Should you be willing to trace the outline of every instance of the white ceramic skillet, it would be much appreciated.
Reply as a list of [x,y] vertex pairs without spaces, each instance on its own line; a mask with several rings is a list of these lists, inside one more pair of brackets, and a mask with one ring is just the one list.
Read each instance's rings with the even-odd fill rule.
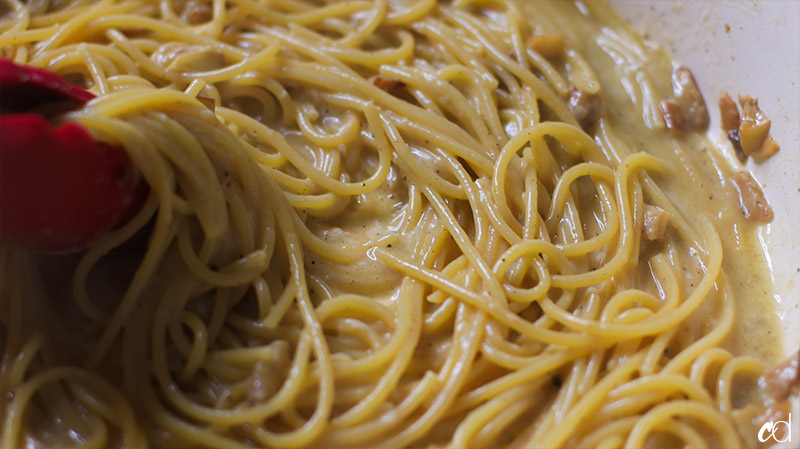
[[[720,93],[745,94],[758,98],[760,107],[772,121],[771,133],[781,145],[781,152],[760,166],[749,160],[746,166],[763,186],[775,214],[774,220],[760,231],[760,239],[766,251],[775,287],[775,297],[784,328],[783,350],[787,356],[800,348],[800,0],[609,0],[613,8],[641,33],[668,50],[676,60],[691,69],[705,97],[712,120],[708,135],[719,145],[725,146],[727,155],[734,164],[738,164],[719,126],[719,111],[716,106]],[[792,441],[780,446],[800,448],[800,401],[794,404],[792,415]]]

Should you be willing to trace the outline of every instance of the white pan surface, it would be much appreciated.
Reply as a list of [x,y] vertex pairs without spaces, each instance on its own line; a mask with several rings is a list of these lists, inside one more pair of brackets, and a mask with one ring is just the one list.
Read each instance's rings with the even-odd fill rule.
[[677,60],[691,69],[708,103],[712,121],[709,131],[710,138],[725,148],[726,155],[735,166],[739,164],[719,126],[719,112],[715,105],[721,92],[726,91],[733,95],[744,94],[759,98],[759,106],[772,120],[772,134],[781,146],[781,152],[760,166],[749,160],[746,166],[765,187],[768,200],[775,213],[773,222],[761,229],[760,236],[766,249],[775,287],[775,299],[780,305],[785,334],[784,351],[788,355],[800,348],[800,2],[768,0],[758,1],[719,0],[715,1],[660,0],[652,1],[630,0],[609,0],[616,11],[633,25],[635,29],[666,48]]
[[[712,121],[709,130],[710,138],[725,148],[726,155],[736,167],[738,163],[719,126],[719,110],[715,107],[721,92],[726,91],[733,95],[744,94],[759,98],[760,107],[772,121],[771,133],[781,146],[781,151],[762,165],[749,161],[746,166],[765,188],[768,200],[775,213],[774,221],[760,230],[760,238],[766,251],[775,287],[775,299],[778,303],[784,330],[783,352],[788,356],[800,348],[800,1],[792,0],[667,0],[609,0],[616,11],[640,32],[664,47],[679,61],[691,69],[708,103]],[[800,400],[792,406],[792,441],[780,444],[781,448],[800,448]]]

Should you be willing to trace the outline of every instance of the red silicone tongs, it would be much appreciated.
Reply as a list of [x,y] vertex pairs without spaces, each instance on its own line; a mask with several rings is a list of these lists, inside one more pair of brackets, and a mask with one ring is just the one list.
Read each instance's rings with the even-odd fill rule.
[[3,243],[46,251],[68,251],[80,249],[126,221],[141,207],[147,186],[121,146],[97,143],[85,127],[73,121],[56,125],[49,120],[59,114],[79,108],[95,96],[91,93],[46,70],[16,64],[0,58],[0,239]]

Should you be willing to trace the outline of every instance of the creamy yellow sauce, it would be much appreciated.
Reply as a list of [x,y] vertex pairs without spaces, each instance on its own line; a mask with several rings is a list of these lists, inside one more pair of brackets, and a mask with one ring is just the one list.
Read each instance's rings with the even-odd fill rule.
[[[564,33],[568,43],[586,58],[599,79],[604,91],[605,115],[617,131],[618,137],[623,136],[632,147],[650,153],[671,163],[673,168],[667,175],[653,174],[654,178],[668,195],[674,204],[689,217],[705,215],[712,220],[722,239],[724,252],[723,267],[728,274],[736,304],[735,325],[723,345],[735,354],[757,357],[771,363],[777,362],[784,354],[782,346],[782,328],[764,251],[757,233],[759,225],[746,222],[739,204],[738,194],[731,180],[734,170],[720,152],[731,150],[716,147],[707,136],[689,133],[677,139],[664,130],[649,129],[645,124],[641,112],[631,101],[621,81],[624,71],[598,43],[605,27],[619,30],[623,22],[608,24],[582,12],[571,2],[522,2],[535,24],[538,8],[544,8],[563,20],[538,24],[547,31]],[[657,89],[657,95],[666,98],[672,95],[671,71],[678,63],[662,48],[648,43],[644,71],[652,80]],[[708,109],[716,107],[717,99],[705,97]]]
[[[731,177],[735,170],[720,152],[730,150],[718,147],[704,134],[690,132],[676,137],[665,130],[648,127],[641,110],[631,99],[621,80],[626,73],[599,43],[606,30],[634,32],[621,22],[605,23],[586,9],[569,2],[521,2],[532,22],[541,32],[563,33],[568,45],[583,55],[600,81],[603,93],[604,115],[619,138],[636,150],[647,152],[669,162],[671,169],[667,174],[651,174],[675,205],[688,217],[707,216],[721,235],[724,252],[723,267],[731,284],[736,307],[733,330],[722,344],[734,354],[753,356],[773,365],[783,357],[782,328],[765,254],[758,236],[759,224],[746,222]],[[345,246],[354,243],[364,243],[398,227],[404,218],[400,209],[407,199],[407,187],[394,170],[377,190],[358,196],[356,201],[341,206],[346,212],[332,217],[307,217],[307,224],[321,239]],[[402,278],[397,272],[368,256],[350,264],[329,264],[308,258],[306,268],[311,275],[318,277],[341,291],[353,291],[374,296],[387,295],[398,288]],[[671,77],[673,69],[681,64],[661,47],[648,42],[645,47],[643,71],[656,88],[655,97],[667,98],[672,95]],[[363,159],[365,175],[373,170],[374,159]],[[705,98],[708,108],[716,107],[716,98]],[[685,267],[700,277],[703,267]],[[547,20],[538,24],[537,17],[545,9]],[[321,105],[322,110],[334,118],[335,113]],[[393,250],[401,252],[400,241],[393,244]]]
[[[480,308],[482,300],[493,301],[491,293],[471,271],[456,269],[450,274],[444,272],[455,260],[467,260],[455,241],[462,233],[472,245],[476,232],[471,220],[477,215],[466,201],[452,199],[442,208],[445,212],[431,212],[433,192],[425,200],[418,191],[428,187],[422,181],[411,182],[401,171],[406,170],[409,177],[422,176],[418,171],[398,168],[402,158],[396,157],[384,182],[371,191],[350,195],[324,188],[306,179],[294,180],[304,188],[282,190],[264,181],[264,195],[233,197],[244,209],[237,223],[243,227],[252,226],[256,233],[273,229],[256,220],[261,208],[268,209],[271,201],[281,206],[269,210],[278,217],[277,234],[268,246],[269,256],[257,276],[264,274],[254,286],[273,295],[263,301],[269,305],[261,311],[261,297],[227,278],[218,281],[220,275],[249,275],[244,254],[258,252],[243,243],[248,239],[233,232],[220,242],[216,256],[203,260],[202,276],[215,276],[208,281],[184,266],[180,243],[164,245],[165,253],[152,278],[141,282],[144,300],[134,310],[125,335],[108,339],[113,354],[99,359],[118,371],[105,374],[103,365],[96,370],[113,383],[122,385],[126,393],[117,402],[124,405],[133,404],[137,418],[157,447],[214,445],[203,440],[200,431],[218,432],[212,436],[265,446],[279,446],[254,439],[252,432],[268,430],[277,434],[298,429],[319,409],[329,413],[317,428],[319,440],[301,441],[304,432],[288,446],[349,447],[372,446],[379,444],[395,447],[436,447],[447,445],[461,447],[458,430],[481,432],[489,427],[488,421],[468,421],[477,410],[502,416],[505,410],[519,407],[519,414],[497,421],[498,436],[485,440],[493,444],[532,447],[574,447],[600,424],[614,422],[628,398],[622,392],[635,379],[653,382],[640,409],[630,411],[628,418],[637,418],[682,396],[684,383],[679,383],[675,393],[659,396],[664,391],[658,382],[674,381],[675,375],[667,373],[662,378],[646,368],[649,348],[658,335],[630,338],[623,333],[612,347],[599,349],[592,346],[604,338],[602,333],[582,335],[576,332],[564,332],[552,338],[549,334],[536,334],[558,340],[546,351],[544,342],[498,320]],[[677,64],[661,49],[635,42],[628,35],[619,42],[636,56],[616,59],[605,43],[617,33],[631,33],[612,16],[595,17],[583,3],[528,1],[522,7],[533,26],[533,34],[558,33],[565,37],[567,50],[580,53],[596,75],[605,109],[601,122],[586,130],[591,133],[605,125],[625,147],[652,154],[664,161],[668,170],[648,172],[683,216],[693,221],[707,215],[723,239],[723,275],[730,284],[735,304],[734,325],[722,345],[736,355],[750,355],[773,365],[782,356],[780,325],[765,257],[757,236],[758,225],[746,222],[739,205],[738,194],[730,180],[734,169],[705,135],[691,132],[678,136],[669,133],[653,114],[648,101],[671,97],[673,90],[670,77]],[[544,330],[527,325],[542,318],[546,306],[554,316],[559,311],[559,289],[569,288],[579,293],[582,302],[569,312],[574,319],[595,306],[593,288],[626,290],[634,283],[637,289],[649,290],[655,300],[668,297],[654,290],[661,288],[657,266],[650,263],[650,252],[664,253],[679,270],[670,297],[678,301],[688,297],[711,271],[698,264],[712,257],[696,255],[697,248],[670,234],[669,238],[640,243],[618,266],[644,259],[647,263],[642,263],[598,283],[589,282],[573,287],[566,283],[562,287],[549,289],[536,303],[508,302],[513,325],[530,332]],[[370,176],[381,163],[369,140],[375,138],[362,122],[359,137],[328,151],[316,151],[307,135],[292,126],[285,130],[279,114],[262,114],[233,99],[224,105],[267,122],[280,130],[273,137],[285,138],[291,149],[305,159],[313,160],[312,166],[337,181],[360,182]],[[659,369],[677,354],[715,328],[722,308],[730,304],[717,301],[716,291],[706,295],[707,289],[700,298],[708,298],[687,318],[685,314],[670,324],[680,323],[675,335],[666,332],[665,346],[652,345],[655,362],[648,368]],[[47,303],[49,297],[68,297],[71,279],[68,272],[78,261],[71,259],[55,260],[49,256],[43,256],[25,272],[21,285],[34,285],[33,293],[27,292],[25,307],[33,308]],[[106,256],[86,284],[93,296],[106,296],[104,288],[113,292],[123,291],[141,257],[137,248],[146,246],[143,239],[134,237],[132,246],[119,248]],[[348,113],[314,95],[323,88],[305,86],[279,70],[306,63],[287,59],[271,73],[286,83],[298,105],[307,100],[316,111],[307,115],[325,132],[334,132],[348,121]],[[229,415],[246,412],[276,398],[281,387],[297,380],[299,384],[283,402],[275,402],[275,410],[285,411],[285,416],[267,416],[220,424],[213,418],[199,418],[178,410],[170,401],[185,393],[190,402]],[[79,350],[63,357],[78,366],[93,349],[100,327],[91,335],[38,324],[51,321],[68,322],[69,316],[56,318],[54,309],[46,314],[29,313],[38,320],[27,327],[48,329],[47,345],[65,343]],[[596,215],[584,229],[577,225],[586,241],[600,234],[610,221],[600,220],[599,188],[582,179],[572,185],[579,215]],[[426,269],[421,259],[431,254],[438,254],[433,270],[463,289],[454,294],[435,287],[434,283],[410,282],[409,272],[390,266],[391,257]],[[382,421],[391,423],[393,428],[375,430],[374,436],[365,436],[333,421],[356,409],[373,388],[385,397],[377,396],[375,408],[353,423],[380,426]],[[458,183],[448,172],[444,159],[426,151],[434,144],[417,134],[405,132],[402,138],[414,147],[410,151],[426,167],[449,182]],[[731,396],[733,405],[760,404],[751,378],[737,378],[733,393],[722,392],[706,404],[706,413],[716,412],[717,404]],[[591,252],[574,266],[600,272],[617,242]],[[499,265],[507,259],[496,260],[510,248],[495,235],[493,246],[483,242],[476,246],[482,253],[478,256]],[[579,71],[554,64],[560,75],[573,87],[595,82],[588,76],[582,79]],[[192,239],[202,240],[199,224],[192,222],[190,226],[182,227],[179,236],[189,241],[187,252],[194,251]],[[653,439],[641,440],[657,447],[675,447],[678,441],[656,434]],[[368,249],[357,253],[349,263],[337,260],[335,252],[355,247]],[[513,287],[526,289],[543,279],[523,273]],[[183,334],[191,325],[206,326],[201,321],[210,314],[208,329],[218,325],[215,331],[198,331],[196,336]],[[320,250],[301,238],[299,222],[319,239]],[[699,389],[715,392],[718,376],[701,377]],[[516,121],[504,119],[502,124],[510,138],[523,131]],[[543,105],[541,118],[537,111],[536,126],[545,126],[555,113]],[[283,175],[302,178],[302,166],[286,164]],[[554,165],[562,164],[574,155],[554,150]],[[725,431],[709,436],[711,447],[720,446],[726,435]],[[406,401],[419,401],[403,417],[396,410]],[[176,415],[168,428],[154,411]],[[193,426],[184,436],[171,424],[177,421]],[[592,331],[606,331],[605,324],[619,325],[623,322],[593,322]],[[385,100],[385,108],[405,106],[399,97]],[[427,411],[448,400],[440,414],[429,419]],[[629,441],[618,434],[600,442],[610,444],[617,438],[620,446]],[[467,126],[451,117],[458,112],[450,111],[440,117],[460,126]],[[552,237],[553,246],[566,246],[560,231]],[[647,95],[635,96],[635,89],[645,85],[653,88]],[[704,431],[714,423],[718,415],[705,415]],[[539,373],[535,371],[561,355],[565,358]],[[330,404],[316,407],[316,400],[330,393]],[[75,315],[76,329],[84,318],[77,309],[64,315]],[[209,342],[196,343],[205,333],[219,333]],[[151,365],[157,369],[160,377],[138,370]],[[480,295],[474,303],[462,302],[471,292]],[[297,203],[290,206],[279,203],[284,194]],[[457,223],[458,233],[445,229],[444,223]],[[237,178],[250,180],[251,172],[242,169]],[[496,297],[508,270],[501,269]],[[429,209],[413,220],[414,207]],[[95,304],[103,313],[115,304]],[[199,208],[209,202],[206,197],[192,204]],[[138,237],[152,233],[154,228],[142,228]],[[387,388],[373,386],[380,379],[386,379]],[[207,148],[221,148],[218,141],[210,140]],[[642,312],[638,302],[630,305],[632,312]],[[574,125],[570,135],[585,137]],[[231,310],[215,313],[219,305],[226,308],[229,301]],[[315,313],[322,315],[322,308],[329,314],[318,322]],[[210,186],[217,188],[217,180],[212,172]],[[554,219],[548,226],[557,227],[565,224]],[[580,352],[580,345],[591,346],[586,354]],[[303,69],[297,71],[296,76],[315,72]],[[367,88],[373,88],[371,81],[359,80]],[[240,146],[230,145],[226,150],[241,151]],[[198,362],[194,373],[185,367]],[[448,300],[454,306],[448,311],[443,303]],[[179,352],[184,339],[185,360]],[[519,106],[526,112],[536,109],[535,107]],[[529,154],[540,155],[531,144]],[[556,441],[552,445],[526,443]],[[713,278],[724,284],[725,279],[718,278],[715,269]],[[638,377],[630,377],[636,369],[642,370]],[[639,190],[639,208],[645,203]],[[647,83],[631,83],[639,78],[646,79]],[[241,138],[246,141],[252,136],[242,132]],[[199,368],[201,361],[208,370],[206,374]],[[617,402],[599,403],[600,397]],[[590,337],[589,345],[577,338]],[[556,150],[566,143],[553,142]],[[294,359],[304,346],[306,353]],[[716,99],[706,98],[712,108]],[[190,221],[185,219],[174,226],[183,225]],[[63,433],[75,431],[65,426]],[[464,178],[474,174],[465,170]],[[407,223],[414,229],[403,230]],[[673,423],[669,417],[661,423]],[[552,95],[552,85],[545,93]],[[224,269],[235,265],[236,271]],[[495,408],[486,412],[487,404]],[[488,49],[475,50],[476,55]],[[565,214],[554,209],[552,214]],[[628,438],[628,429],[621,434]],[[457,154],[450,149],[445,154]],[[237,259],[241,248],[242,260]],[[564,342],[566,349],[557,347]],[[232,128],[248,123],[243,121]],[[494,19],[490,10],[486,15]]]

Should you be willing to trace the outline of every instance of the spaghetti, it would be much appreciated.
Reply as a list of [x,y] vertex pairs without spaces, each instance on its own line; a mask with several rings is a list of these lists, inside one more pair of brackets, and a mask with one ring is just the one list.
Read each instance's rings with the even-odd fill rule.
[[[679,164],[702,136],[669,137],[657,107],[666,87],[641,62],[657,58],[603,6],[592,2],[582,14],[574,5],[543,2],[222,0],[40,1],[8,1],[0,27],[3,56],[53,71],[99,95],[84,107],[58,119],[82,123],[102,142],[122,145],[150,187],[150,197],[136,217],[75,256],[38,254],[11,247],[2,248],[0,408],[1,447],[215,447],[500,447],[741,446],[735,411],[759,399],[734,394],[732,387],[760,376],[769,361],[747,355],[730,341],[740,298],[733,290],[717,217],[692,216],[665,173],[698,173]],[[609,86],[607,72],[594,72],[599,57],[616,59],[615,85]],[[639,145],[635,139],[654,135],[673,160]],[[588,44],[576,23],[609,24]],[[643,237],[650,219],[666,220],[666,228]],[[540,47],[530,37],[561,33]]]

